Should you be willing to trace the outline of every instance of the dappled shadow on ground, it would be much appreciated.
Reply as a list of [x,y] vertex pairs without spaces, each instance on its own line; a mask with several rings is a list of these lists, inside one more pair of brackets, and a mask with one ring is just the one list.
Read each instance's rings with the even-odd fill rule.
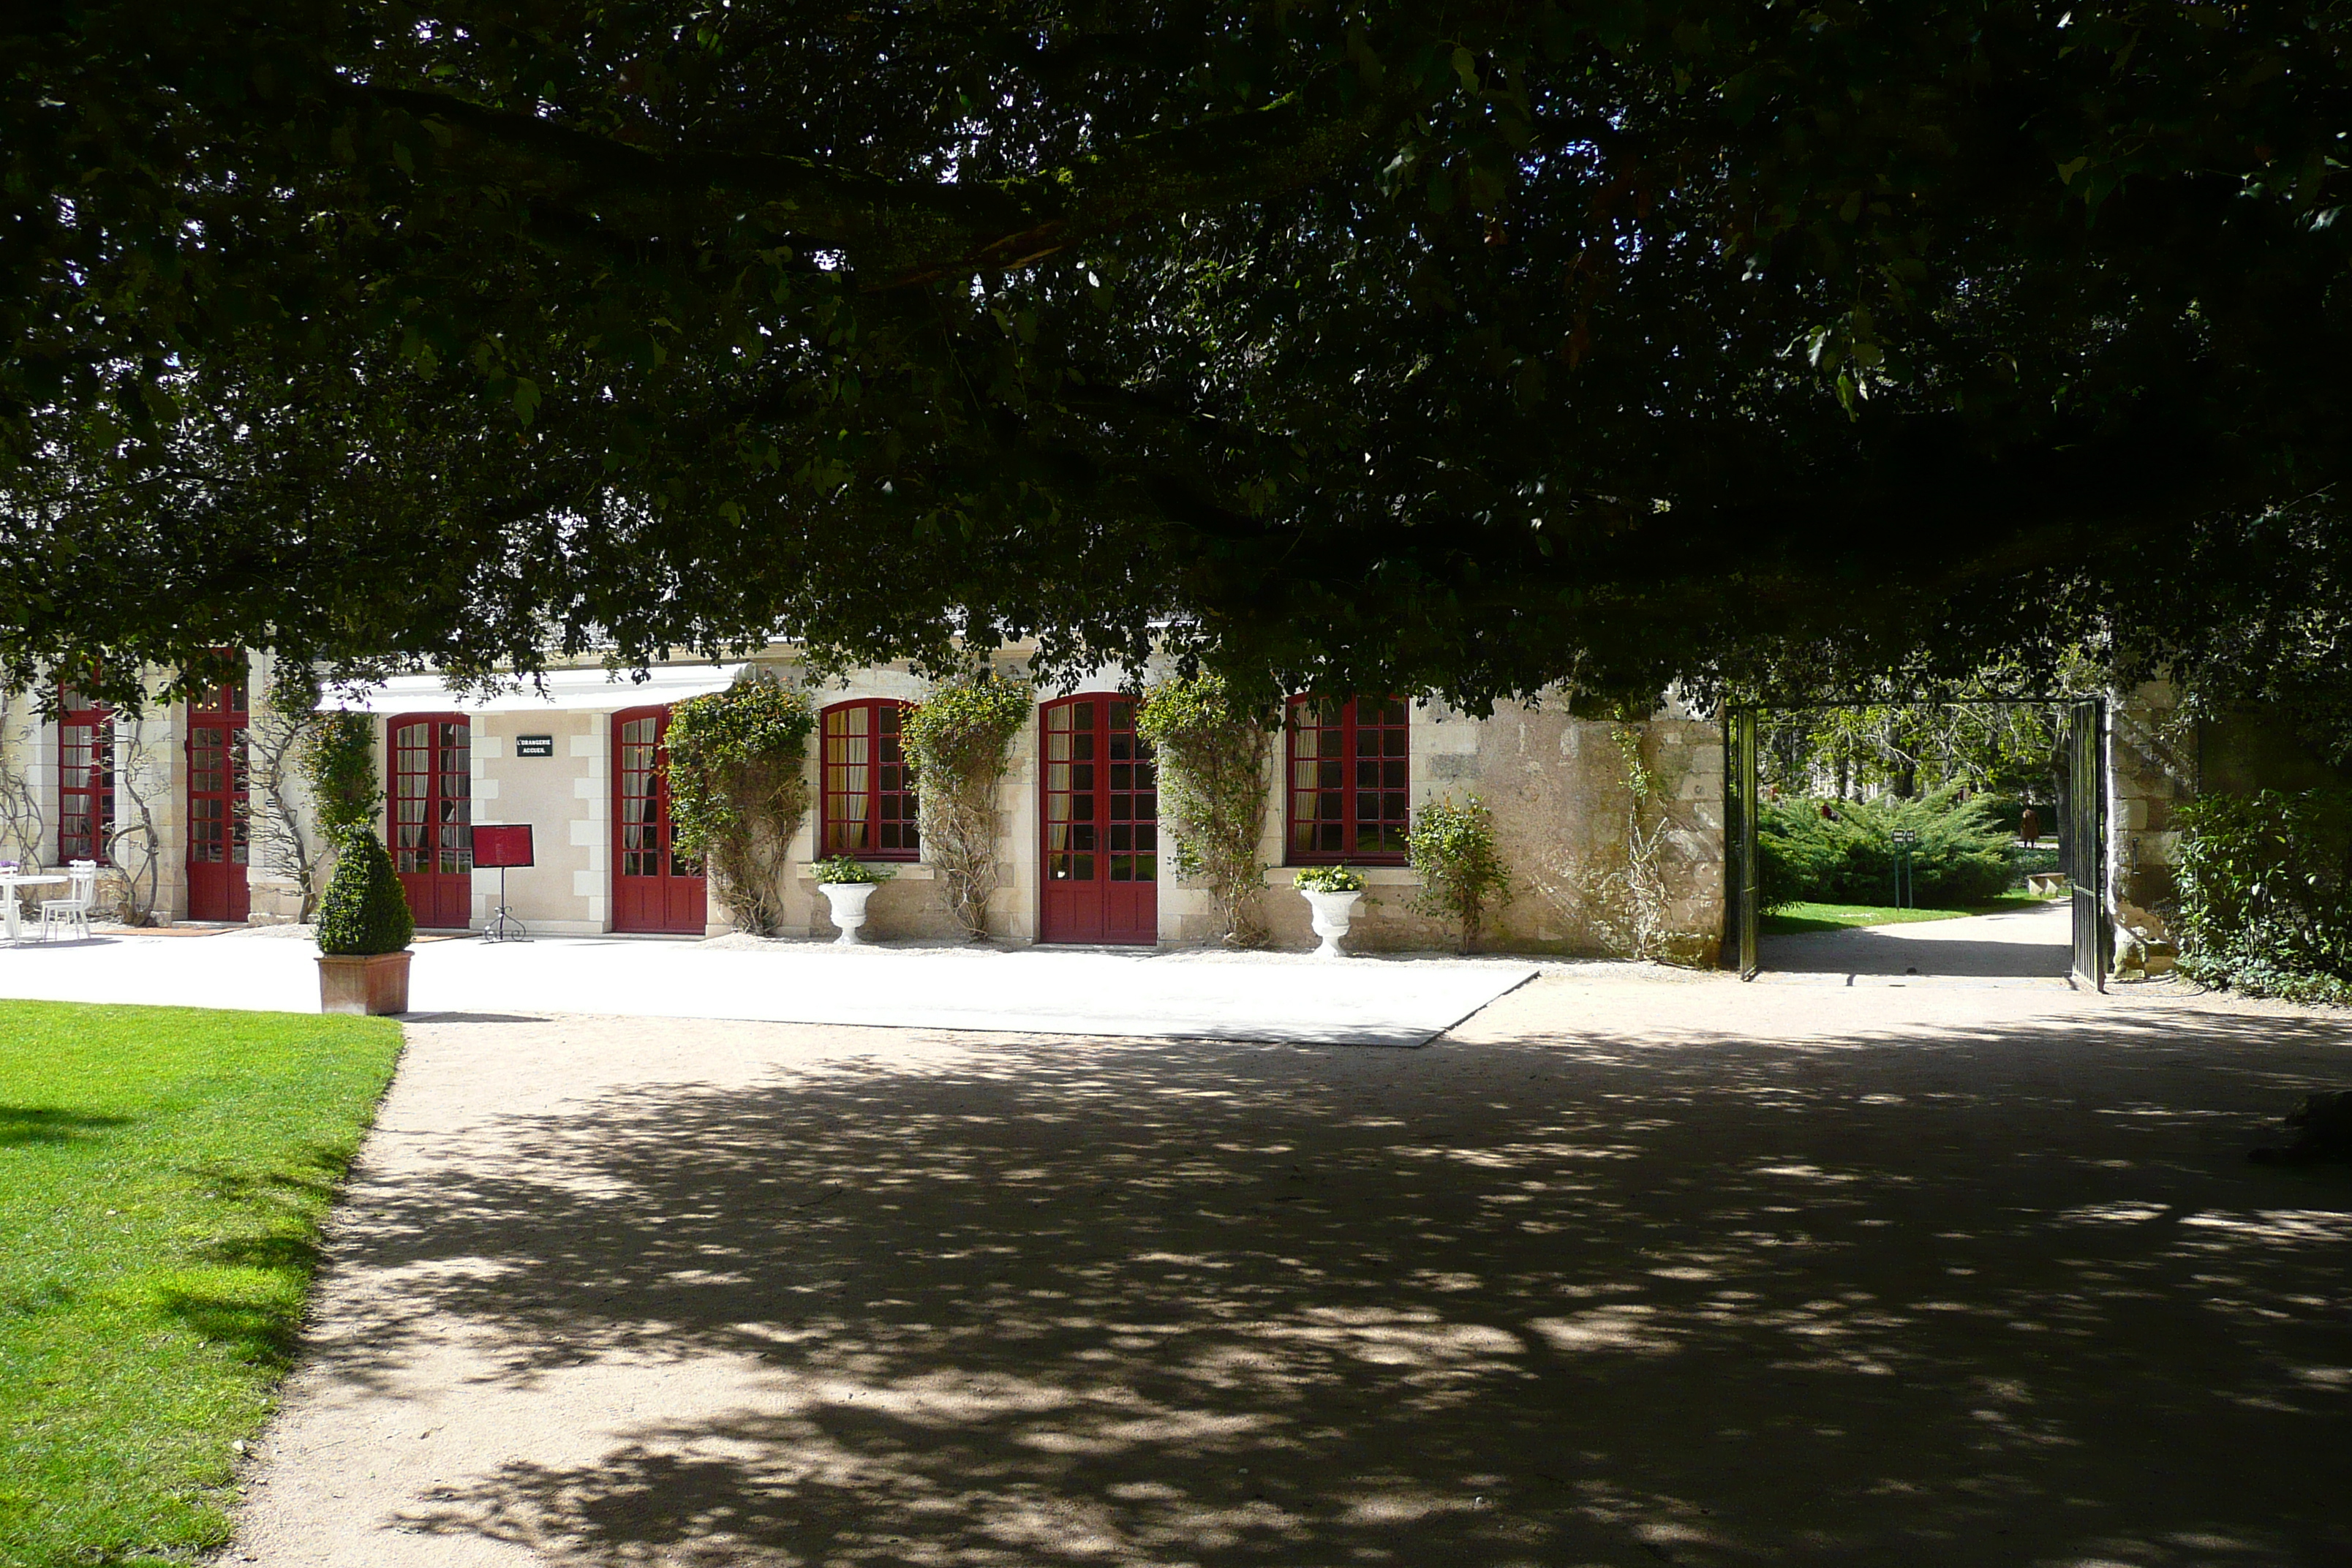
[[922,1061],[842,1060],[742,1091],[649,1087],[514,1130],[503,1161],[449,1158],[362,1185],[342,1264],[392,1283],[331,1350],[340,1378],[394,1380],[416,1342],[460,1325],[496,1352],[487,1387],[523,1390],[610,1359],[740,1359],[743,1396],[725,1413],[675,1418],[651,1402],[590,1462],[483,1464],[406,1511],[406,1530],[517,1541],[579,1563],[1041,1564],[1822,1563],[2325,1563],[2352,1552],[2340,1482],[2352,1441],[2352,1188],[2340,1172],[2272,1172],[2242,1161],[2259,1118],[2352,1060],[2345,1030],[2271,1018],[2106,1018],[1813,1042],[1573,1037],[1402,1055],[1215,1047],[1015,1045]]
[[130,1124],[127,1117],[81,1112],[55,1108],[0,1105],[0,1147],[36,1143],[58,1143],[83,1141],[102,1135],[106,1131]]

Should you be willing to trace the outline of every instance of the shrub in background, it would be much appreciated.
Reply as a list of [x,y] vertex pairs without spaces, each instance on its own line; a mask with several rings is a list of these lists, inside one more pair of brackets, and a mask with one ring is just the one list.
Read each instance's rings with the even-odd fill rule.
[[1455,926],[1460,952],[1470,952],[1491,906],[1507,903],[1512,895],[1508,872],[1496,849],[1491,812],[1475,795],[1458,802],[1450,797],[1431,802],[1412,816],[1407,836],[1410,861],[1420,875],[1423,887],[1411,902],[1418,911],[1446,921]]
[[1914,897],[1922,907],[1951,907],[1986,901],[2008,890],[2015,875],[2010,857],[2010,836],[1992,820],[1985,796],[1960,802],[1949,789],[1923,797],[1828,802],[1832,816],[1823,817],[1821,800],[1783,798],[1762,803],[1757,826],[1759,896],[1766,909],[1803,901],[1883,904],[1893,899],[1897,854],[1892,835],[1905,829],[1919,836],[1911,852]]
[[2292,794],[2266,790],[2250,796],[2212,795],[2179,808],[2183,835],[2176,865],[2182,971],[2202,983],[2293,1000],[2352,1005],[2352,790],[2335,788]]
[[772,935],[782,917],[782,875],[789,845],[808,808],[810,791],[805,773],[807,742],[815,722],[806,697],[760,671],[721,691],[680,700],[672,709],[666,742],[674,842],[679,853],[701,858],[717,879],[715,890],[741,930]]
[[316,940],[322,954],[369,955],[396,952],[408,946],[415,930],[407,901],[385,846],[371,828],[349,830],[339,839],[337,866],[317,910]]

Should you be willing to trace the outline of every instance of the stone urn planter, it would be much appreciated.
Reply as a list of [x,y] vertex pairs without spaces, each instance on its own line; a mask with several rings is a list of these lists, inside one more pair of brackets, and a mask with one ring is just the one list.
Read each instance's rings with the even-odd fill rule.
[[1311,927],[1321,941],[1314,954],[1319,957],[1343,957],[1348,955],[1340,944],[1351,929],[1353,914],[1362,896],[1359,891],[1332,892],[1302,890],[1312,910]]
[[1310,907],[1312,930],[1321,940],[1315,956],[1331,958],[1347,956],[1341,943],[1351,928],[1354,912],[1364,893],[1361,875],[1345,867],[1317,867],[1300,871],[1294,884]]
[[866,920],[867,903],[878,884],[866,883],[821,883],[818,888],[827,900],[831,921],[839,930],[835,945],[858,945],[863,943],[861,930]]
[[407,1012],[411,952],[404,951],[374,954],[319,954],[319,961],[322,1013],[330,1014],[367,1015],[396,1015]]
[[846,857],[835,857],[814,867],[819,891],[825,897],[833,923],[840,930],[835,945],[863,945],[862,928],[867,920],[867,905],[877,888],[893,874],[886,868],[869,867]]

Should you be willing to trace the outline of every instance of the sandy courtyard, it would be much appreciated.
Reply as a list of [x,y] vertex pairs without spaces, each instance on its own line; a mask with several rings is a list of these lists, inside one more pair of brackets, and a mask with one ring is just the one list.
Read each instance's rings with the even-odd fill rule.
[[1060,1039],[709,1021],[488,1016],[414,1024],[407,1058],[337,1222],[307,1359],[251,1468],[236,1563],[451,1568],[472,1564],[2352,1564],[2352,1171],[2258,1168],[2242,1152],[2304,1089],[2352,1082],[2352,1022],[2168,996],[1948,986],[1766,986],[1598,966],[1545,975],[1422,1051]]

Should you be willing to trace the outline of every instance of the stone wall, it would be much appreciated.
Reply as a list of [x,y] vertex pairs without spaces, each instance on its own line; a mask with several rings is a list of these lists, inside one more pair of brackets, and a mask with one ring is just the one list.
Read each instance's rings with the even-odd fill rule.
[[2167,681],[2153,681],[2110,694],[2108,714],[2106,828],[2108,912],[2115,929],[2115,968],[2120,974],[2159,973],[2170,968],[2177,953],[2173,918],[2177,901],[2176,864],[2180,834],[2175,815],[2179,804],[2196,797],[2199,783],[2196,725],[2181,710],[2179,692]]
[[2179,807],[2203,793],[2250,794],[2267,789],[2294,792],[2348,782],[2344,773],[2305,748],[2287,714],[2254,706],[2191,715],[2173,684],[2159,679],[2110,694],[2107,872],[2117,973],[2162,973],[2177,956]]
[[[1634,824],[1626,758],[1613,723],[1570,719],[1562,708],[1506,704],[1481,721],[1435,703],[1415,706],[1411,737],[1412,809],[1434,799],[1475,795],[1493,811],[1498,849],[1512,875],[1515,896],[1493,916],[1480,946],[1492,950],[1591,955],[1628,952],[1637,926],[1650,926],[1654,956],[1710,964],[1718,957],[1723,920],[1723,757],[1719,726],[1709,721],[1671,713],[1629,727],[1644,762],[1662,780],[1661,800]],[[1443,950],[1454,944],[1448,926],[1412,907],[1421,879],[1411,868],[1372,868],[1349,944],[1364,951]],[[1261,856],[1270,867],[1265,907],[1277,948],[1314,946],[1306,901],[1293,890],[1285,859],[1278,755],[1268,768],[1269,810]],[[1163,940],[1201,944],[1217,936],[1204,893],[1179,906],[1179,924]],[[1632,896],[1629,850],[1638,833],[1655,872],[1647,895]],[[1633,918],[1643,905],[1653,911],[1645,922]]]

